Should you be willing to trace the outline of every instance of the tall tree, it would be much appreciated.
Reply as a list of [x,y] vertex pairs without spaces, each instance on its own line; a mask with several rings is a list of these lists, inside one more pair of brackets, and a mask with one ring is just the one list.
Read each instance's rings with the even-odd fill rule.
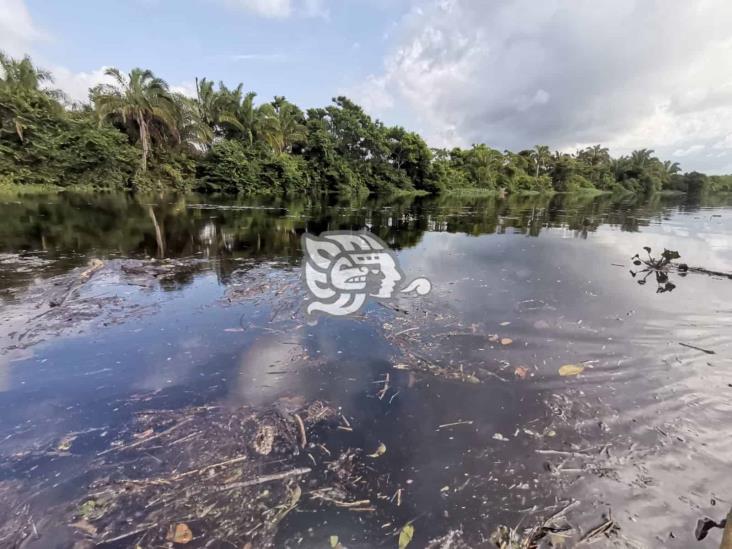
[[14,133],[21,142],[24,140],[24,132],[29,123],[29,113],[39,107],[59,114],[63,109],[58,101],[64,98],[62,91],[42,87],[53,82],[50,72],[35,67],[28,55],[20,60],[11,58],[0,52],[0,90],[4,97],[0,101],[0,137],[4,133]]
[[669,177],[677,174],[681,172],[680,164],[677,162],[667,161],[669,160],[663,162],[663,167],[666,174]]
[[97,86],[91,94],[96,109],[102,119],[113,117],[118,117],[125,125],[134,127],[142,148],[141,171],[146,172],[152,139],[152,132],[158,127],[166,130],[179,142],[179,137],[176,121],[176,106],[165,81],[155,76],[152,71],[135,68],[126,76],[115,68],[106,69],[105,74],[115,79],[115,84]]
[[545,169],[547,163],[551,158],[551,153],[549,147],[544,145],[537,145],[532,152],[532,157],[535,163],[535,178],[538,180],[541,170]]
[[[42,84],[53,82],[50,72],[34,66],[29,56],[26,56],[20,60],[10,58],[0,51],[0,86],[6,89],[18,91],[39,91]],[[55,95],[60,95],[60,92],[55,91],[51,93]]]
[[274,101],[260,107],[260,120],[262,136],[276,154],[280,154],[284,152],[290,152],[293,145],[304,141],[306,134],[303,115],[299,108],[289,102],[283,97],[275,97]]

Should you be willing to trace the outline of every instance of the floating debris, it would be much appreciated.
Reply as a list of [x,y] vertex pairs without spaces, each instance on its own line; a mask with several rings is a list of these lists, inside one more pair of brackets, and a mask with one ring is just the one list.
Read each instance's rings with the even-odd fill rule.
[[386,445],[384,443],[380,443],[376,450],[372,453],[367,456],[371,458],[376,458],[380,457],[386,453],[387,449]]
[[559,375],[564,377],[573,376],[579,375],[581,373],[585,370],[585,366],[580,364],[565,364],[559,368]]
[[411,523],[406,523],[402,528],[399,535],[398,544],[398,549],[405,549],[411,542],[413,538],[415,529]]

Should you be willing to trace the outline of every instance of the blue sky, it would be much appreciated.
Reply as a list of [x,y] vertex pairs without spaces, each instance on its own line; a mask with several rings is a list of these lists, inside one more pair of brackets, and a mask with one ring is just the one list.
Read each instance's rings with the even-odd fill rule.
[[284,94],[299,104],[311,106],[325,104],[339,90],[348,88],[365,79],[368,74],[380,71],[389,43],[387,32],[406,6],[397,0],[383,3],[353,0],[325,5],[317,13],[309,13],[294,6],[288,16],[271,15],[232,1],[202,0],[132,0],[53,2],[38,0],[28,0],[26,4],[35,24],[50,36],[34,46],[38,59],[48,64],[63,66],[75,72],[88,71],[98,67],[111,65],[127,69],[136,66],[149,67],[172,84],[191,83],[195,76],[206,76],[232,84],[243,82],[246,89],[256,91],[263,99]]
[[662,158],[680,162],[683,169],[732,174],[732,2],[725,0],[310,0],[41,0],[0,0],[0,49],[14,56],[28,54],[54,74],[57,86],[76,99],[85,99],[88,87],[103,80],[104,67],[115,66],[126,71],[135,66],[152,69],[178,91],[193,93],[196,75],[257,91],[260,102],[281,94],[305,108],[326,105],[334,95],[347,94],[377,118],[420,132],[432,146],[467,146],[481,141],[500,150],[529,148],[539,143],[570,153],[580,147],[602,143],[618,156],[639,148],[651,148]]

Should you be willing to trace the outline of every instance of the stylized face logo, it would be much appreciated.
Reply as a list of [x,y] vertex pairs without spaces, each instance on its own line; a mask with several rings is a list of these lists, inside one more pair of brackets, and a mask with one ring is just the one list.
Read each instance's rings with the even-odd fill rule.
[[376,297],[391,298],[397,283],[404,278],[398,267],[395,260],[389,252],[344,252],[334,261],[330,271],[330,278],[335,289],[346,291],[365,291],[370,295]]
[[[310,292],[315,299],[308,306],[307,313],[322,312],[339,316],[354,313],[360,309],[369,295],[378,299],[393,298],[399,282],[403,280],[404,276],[394,255],[380,239],[367,232],[354,233],[330,232],[317,237],[307,234],[303,236],[303,247],[305,255],[304,268],[305,281]],[[423,296],[431,290],[431,284],[425,279],[418,279],[401,291],[406,293],[415,292]]]

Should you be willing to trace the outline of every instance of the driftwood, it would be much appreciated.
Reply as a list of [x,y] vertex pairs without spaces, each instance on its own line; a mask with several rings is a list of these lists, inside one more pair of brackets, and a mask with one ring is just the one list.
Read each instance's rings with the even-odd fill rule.
[[104,266],[104,262],[96,258],[89,261],[89,265],[87,269],[80,273],[79,277],[75,279],[57,295],[49,298],[49,307],[57,307],[62,306],[76,289],[86,282],[99,270]]
[[[686,270],[687,272],[691,272],[709,275],[710,276],[716,276],[725,278],[732,279],[732,273],[727,273],[718,271],[710,270],[700,267],[687,267]],[[678,269],[683,272],[685,269]]]
[[311,468],[307,467],[303,467],[301,468],[296,468],[285,472],[259,476],[249,480],[231,483],[220,486],[215,489],[216,492],[221,492],[249,487],[273,481],[280,480],[303,475],[311,473]]

